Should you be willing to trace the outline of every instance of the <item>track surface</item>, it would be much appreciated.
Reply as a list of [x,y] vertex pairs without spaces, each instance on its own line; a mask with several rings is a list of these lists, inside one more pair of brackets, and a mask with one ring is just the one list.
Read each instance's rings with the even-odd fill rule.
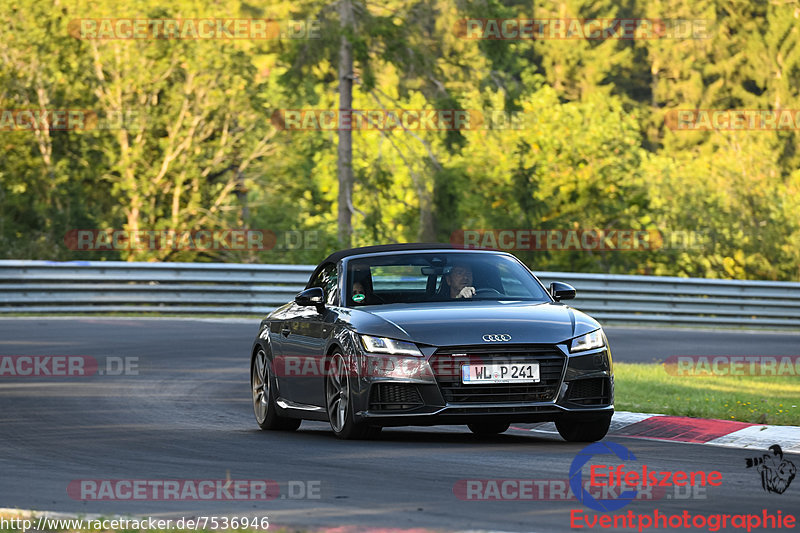
[[[270,523],[297,526],[334,526],[427,527],[451,530],[482,529],[501,531],[569,531],[571,509],[594,513],[576,501],[463,501],[454,496],[453,486],[462,479],[567,479],[571,461],[583,446],[564,443],[554,434],[512,431],[494,438],[475,438],[465,426],[386,429],[378,441],[348,442],[334,439],[327,424],[304,422],[298,433],[259,432],[252,416],[248,377],[248,355],[258,321],[75,318],[67,320],[34,318],[0,320],[0,355],[73,355],[138,357],[138,375],[73,378],[0,377],[0,506],[70,512],[156,516],[229,515],[269,516]],[[706,488],[705,498],[682,500],[670,492],[663,500],[634,502],[622,511],[708,514],[773,511],[796,512],[800,507],[800,479],[781,495],[763,492],[758,473],[743,466],[754,451],[616,438],[652,470],[722,471],[723,486]],[[798,355],[800,335],[660,329],[607,328],[616,361],[650,361],[676,354]],[[269,502],[80,501],[68,497],[66,489],[71,480],[84,479],[226,479],[269,479],[279,482],[282,497]],[[320,499],[287,499],[288,482],[320,482]]]

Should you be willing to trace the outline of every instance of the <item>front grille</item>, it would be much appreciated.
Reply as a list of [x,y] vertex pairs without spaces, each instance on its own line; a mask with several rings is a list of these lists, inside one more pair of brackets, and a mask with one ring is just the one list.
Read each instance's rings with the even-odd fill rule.
[[567,399],[571,402],[584,405],[606,405],[611,402],[610,393],[610,384],[608,378],[591,378],[589,379],[581,379],[573,381],[569,383],[568,394]]
[[370,394],[370,410],[377,411],[387,410],[392,411],[398,411],[414,409],[423,405],[423,401],[417,386],[412,384],[400,384],[380,383],[372,386]]
[[[431,365],[446,403],[508,403],[547,402],[555,399],[561,380],[566,359],[562,352],[551,346],[533,346],[450,347],[438,350],[431,358]],[[538,383],[466,385],[461,383],[461,365],[468,363],[534,363],[539,363],[540,379]],[[463,354],[467,357],[452,357],[452,354]]]

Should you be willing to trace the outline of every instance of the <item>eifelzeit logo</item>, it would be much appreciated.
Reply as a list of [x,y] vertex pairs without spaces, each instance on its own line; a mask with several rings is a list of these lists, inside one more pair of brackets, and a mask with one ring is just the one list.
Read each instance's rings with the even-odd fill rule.
[[767,492],[782,494],[787,490],[795,476],[797,471],[796,465],[784,457],[781,447],[777,444],[768,447],[772,451],[772,455],[766,453],[760,457],[746,458],[746,468],[756,467],[761,476],[762,488]]

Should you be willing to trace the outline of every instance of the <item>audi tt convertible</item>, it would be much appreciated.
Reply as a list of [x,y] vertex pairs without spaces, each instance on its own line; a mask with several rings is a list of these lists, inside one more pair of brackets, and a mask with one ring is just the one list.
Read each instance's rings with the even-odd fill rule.
[[255,420],[262,429],[296,430],[303,420],[328,421],[335,436],[346,439],[371,438],[384,426],[466,424],[473,433],[487,435],[505,432],[511,423],[553,422],[564,440],[583,442],[600,440],[606,435],[613,414],[614,384],[611,353],[604,333],[597,321],[561,302],[576,297],[573,286],[555,281],[546,289],[533,273],[513,255],[498,251],[461,249],[439,244],[407,244],[357,248],[332,253],[315,269],[304,291],[263,319],[249,359]]

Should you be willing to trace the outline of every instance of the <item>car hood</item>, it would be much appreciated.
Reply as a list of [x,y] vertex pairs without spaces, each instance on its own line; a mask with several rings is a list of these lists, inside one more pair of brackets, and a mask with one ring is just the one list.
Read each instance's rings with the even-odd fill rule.
[[360,309],[350,317],[358,333],[396,338],[436,346],[446,346],[484,344],[483,336],[489,334],[503,334],[511,336],[510,343],[536,343],[557,344],[601,327],[595,320],[579,311],[559,303],[509,302],[462,302],[416,305],[401,304],[374,306]]

